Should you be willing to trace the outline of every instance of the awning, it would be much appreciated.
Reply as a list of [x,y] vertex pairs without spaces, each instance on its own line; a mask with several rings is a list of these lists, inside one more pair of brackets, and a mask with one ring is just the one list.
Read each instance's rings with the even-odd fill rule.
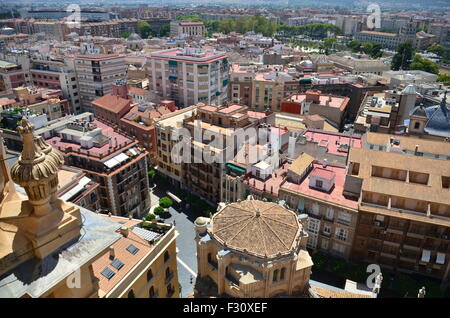
[[114,159],[115,159],[120,163],[125,161],[129,159],[129,158],[126,154],[122,153],[120,153],[120,154],[114,157]]
[[178,203],[178,204],[182,202],[182,200],[170,192],[168,191],[167,190],[166,194],[177,203]]
[[106,166],[111,169],[112,168],[120,164],[119,163],[115,158],[114,158],[112,158],[104,162],[105,166]]
[[59,198],[64,201],[68,201],[74,197],[76,195],[83,190],[84,190],[85,186],[92,180],[87,177],[83,177],[78,184],[63,195]]
[[431,253],[429,250],[423,250],[422,255],[421,261],[424,262],[428,262],[430,261],[430,257]]
[[445,264],[445,254],[443,253],[437,253],[436,263],[439,264]]
[[246,169],[243,168],[230,163],[227,163],[226,166],[230,169],[236,171],[234,172],[242,173],[246,173]]

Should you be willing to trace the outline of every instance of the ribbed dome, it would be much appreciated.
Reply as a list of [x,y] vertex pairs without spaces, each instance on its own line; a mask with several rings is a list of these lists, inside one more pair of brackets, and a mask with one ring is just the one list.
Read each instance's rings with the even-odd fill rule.
[[416,90],[414,85],[410,84],[408,85],[403,89],[402,93],[405,94],[416,94]]
[[424,107],[422,105],[420,106],[416,106],[412,111],[410,115],[411,116],[427,117],[427,115]]
[[11,169],[11,176],[14,182],[20,185],[24,186],[31,182],[35,182],[57,176],[57,173],[64,161],[62,154],[57,150],[46,143],[40,136],[36,137],[33,135],[34,125],[31,123],[24,117],[22,120],[22,124],[18,128],[19,133],[23,136],[23,150],[19,158],[19,161],[15,163]]
[[275,203],[266,202],[255,200],[247,200],[230,204],[213,216],[212,236],[220,243],[226,246],[227,248],[236,250],[259,257],[273,258],[282,255],[286,255],[292,252],[296,247],[301,230],[301,226],[295,213]]
[[138,34],[134,33],[132,33],[127,39],[127,41],[141,41],[142,39]]

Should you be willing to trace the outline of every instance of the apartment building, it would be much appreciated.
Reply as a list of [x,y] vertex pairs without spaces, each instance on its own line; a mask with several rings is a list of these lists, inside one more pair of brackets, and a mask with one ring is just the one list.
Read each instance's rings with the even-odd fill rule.
[[114,215],[123,216],[133,215],[140,218],[146,215],[150,206],[150,200],[148,191],[147,160],[148,154],[146,150],[138,146],[138,142],[132,137],[119,133],[112,128],[94,118],[93,113],[84,113],[79,115],[66,117],[37,130],[36,134],[41,136],[50,144],[63,154],[66,165],[82,169],[88,177],[99,184],[100,204],[101,209]]
[[171,152],[174,146],[179,140],[174,137],[177,135],[177,130],[183,127],[183,119],[191,117],[199,106],[190,106],[161,116],[154,121],[156,141],[156,151],[157,161],[155,169],[160,173],[169,178],[170,182],[178,188],[186,186],[183,178],[185,166],[181,163],[172,161]]
[[[307,247],[314,251],[319,250],[326,253],[349,259],[352,249],[358,217],[358,201],[345,193],[346,175],[346,165],[342,162],[348,157],[348,149],[352,147],[357,148],[361,147],[361,139],[337,133],[329,133],[312,129],[308,131],[303,135],[309,143],[299,142],[300,149],[305,151],[289,163],[287,169],[284,180],[281,184],[278,193],[278,198],[285,201],[288,206],[299,213],[305,213],[309,215],[308,230],[309,236]],[[318,144],[314,148],[314,143]],[[324,147],[326,151],[321,151]]]
[[33,24],[34,33],[43,33],[50,37],[54,38],[59,41],[63,41],[66,40],[66,36],[71,32],[71,30],[67,24],[66,22],[56,21],[35,21]]
[[362,31],[355,34],[355,39],[361,42],[369,42],[380,45],[391,50],[395,50],[400,43],[405,42],[411,42],[415,48],[420,49],[426,49],[428,46],[437,41],[437,37],[432,34],[428,34],[424,32],[417,32],[417,25],[412,22],[408,22],[401,26],[398,33],[394,33],[374,31]]
[[233,64],[231,69],[229,89],[229,94],[231,102],[250,106],[260,111],[264,111],[268,109],[272,111],[279,111],[282,100],[285,97],[298,92],[300,87],[296,72],[292,72],[285,68],[279,65],[266,65],[262,66]]
[[89,54],[87,55],[80,55],[75,58],[75,69],[76,71],[81,105],[81,111],[92,111],[92,101],[97,98],[105,95],[111,93],[113,84],[118,80],[125,80],[127,67],[124,59],[124,55],[116,54]]
[[348,192],[358,196],[359,218],[351,259],[360,262],[375,263],[392,270],[423,275],[437,278],[444,284],[448,284],[450,268],[449,264],[450,210],[450,155],[448,142],[426,140],[411,137],[373,133],[368,132],[363,138],[363,148],[351,148],[349,155],[346,187]]
[[40,58],[35,58],[31,59],[30,73],[32,82],[35,86],[54,89],[60,89],[64,98],[68,100],[71,113],[81,113],[81,105],[76,74],[75,71],[75,64],[73,59],[50,59],[42,57]]
[[33,113],[38,114],[45,114],[48,121],[51,121],[62,117],[70,112],[68,101],[62,97],[62,93],[60,89],[39,88],[33,87],[19,87],[13,89],[13,92],[17,101],[19,101],[20,105],[27,108]]
[[341,127],[345,118],[347,117],[347,109],[350,99],[349,97],[336,96],[324,94],[319,90],[312,89],[305,92],[305,94],[295,94],[288,97],[284,98],[281,104],[281,111],[284,112],[303,115],[319,115],[327,119],[330,124],[337,128]]
[[207,104],[212,104],[221,105],[224,101],[228,99],[228,85],[229,79],[228,68],[228,58],[224,53],[213,50],[208,50],[193,48],[175,48],[151,53],[148,57],[147,67],[149,79],[149,88],[162,98],[174,100],[177,105],[184,107],[194,105],[200,102]]
[[368,73],[370,74],[381,75],[385,72],[390,70],[390,65],[383,62],[383,61],[376,59],[371,59],[367,57],[363,57],[356,55],[342,55],[335,54],[327,56],[329,61],[333,63],[337,67],[343,69],[356,75],[364,74]]
[[[262,123],[267,122],[266,113],[257,113],[250,111],[247,106],[233,104],[225,106],[203,105],[198,107],[195,113],[189,118],[183,119],[183,127],[188,129],[194,138],[195,128],[202,132],[202,136],[213,135],[199,140],[192,140],[193,150],[190,163],[182,165],[184,172],[183,176],[186,187],[199,195],[206,200],[212,203],[216,203],[222,200],[225,175],[223,173],[227,161],[232,159],[246,142],[255,144],[257,140],[250,137],[246,141],[242,140],[237,140],[234,145],[230,144],[228,138],[233,137],[236,129],[241,129],[245,130],[251,127],[256,128]],[[218,162],[207,163],[205,159],[200,158],[202,162],[198,163],[194,160],[198,150],[209,155],[219,158]],[[215,142],[211,144],[212,141],[207,138],[214,138]],[[223,139],[220,145],[219,139]]]
[[29,85],[31,81],[28,72],[27,66],[29,66],[29,63],[22,64],[21,61],[10,61],[6,56],[6,59],[0,59],[0,91],[5,91],[10,90],[13,88],[19,87],[25,85]]
[[203,22],[178,21],[177,21],[170,21],[170,37],[175,38],[199,39],[204,38],[206,31],[205,26]]
[[138,30],[137,23],[138,25],[138,19],[132,18],[127,19],[114,19],[106,21],[98,22],[83,23],[80,28],[78,32],[79,35],[83,35],[100,36],[114,38],[119,38],[122,34],[127,32],[131,34],[136,33]]

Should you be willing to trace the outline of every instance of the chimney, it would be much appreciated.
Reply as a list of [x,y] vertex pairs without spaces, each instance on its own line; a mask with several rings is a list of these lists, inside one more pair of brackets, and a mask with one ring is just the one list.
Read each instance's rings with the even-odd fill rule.
[[123,225],[120,229],[120,235],[121,233],[124,237],[128,237],[129,231],[128,227],[124,226]]
[[109,249],[110,254],[109,257],[111,260],[115,259],[115,251],[113,246],[110,246]]
[[417,154],[418,153],[419,145],[416,144],[415,147],[415,154]]

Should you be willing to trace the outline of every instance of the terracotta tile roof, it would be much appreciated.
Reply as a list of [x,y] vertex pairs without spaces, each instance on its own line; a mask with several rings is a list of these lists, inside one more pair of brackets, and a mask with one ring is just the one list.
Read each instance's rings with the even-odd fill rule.
[[306,153],[301,154],[298,158],[294,160],[289,168],[289,170],[297,174],[298,175],[302,175],[305,170],[313,163],[314,159],[315,158]]
[[[109,251],[106,252],[95,261],[92,263],[93,270],[95,277],[99,279],[99,288],[106,294],[112,290],[135,266],[152,248],[152,245],[135,234],[130,229],[128,237],[122,237],[112,245],[115,254],[115,258],[119,260],[124,264],[123,267],[118,270],[111,265],[112,259]],[[115,273],[115,274],[110,280],[100,273],[107,267]],[[127,249],[130,243],[140,250],[135,254],[130,253]]]
[[131,104],[131,100],[122,98],[123,97],[112,95],[114,94],[107,94],[93,101],[92,100],[92,104],[99,107],[115,113],[120,113],[123,109],[127,107]]
[[346,291],[342,290],[342,291],[315,286],[311,286],[311,287],[316,294],[321,298],[370,298],[370,296],[366,295],[353,293]]
[[273,202],[266,202],[255,200],[246,200],[239,202],[230,204],[213,216],[212,221],[213,226],[210,232],[213,237],[228,248],[252,254],[258,257],[263,257],[274,258],[281,254],[289,254],[296,246],[297,242],[297,238],[300,234],[301,226],[295,213]]

